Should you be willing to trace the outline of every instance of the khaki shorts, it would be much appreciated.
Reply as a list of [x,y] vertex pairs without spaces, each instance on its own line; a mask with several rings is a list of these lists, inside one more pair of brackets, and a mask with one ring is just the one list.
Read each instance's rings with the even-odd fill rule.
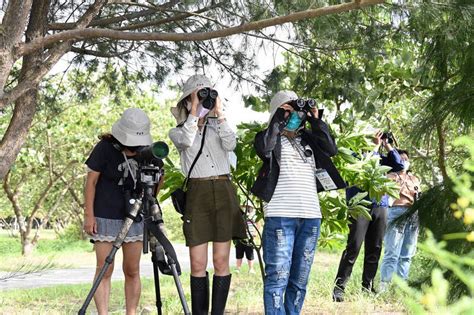
[[240,210],[235,188],[229,179],[203,180],[203,181],[190,179],[188,189],[186,195],[186,209],[183,218],[183,230],[186,242],[186,246],[194,246],[209,242],[225,242],[234,239],[246,239],[246,233],[244,220]]

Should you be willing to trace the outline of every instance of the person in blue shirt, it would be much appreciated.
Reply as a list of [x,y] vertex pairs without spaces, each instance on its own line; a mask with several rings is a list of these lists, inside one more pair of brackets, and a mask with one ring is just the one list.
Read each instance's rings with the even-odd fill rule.
[[[333,300],[341,303],[344,299],[344,291],[361,248],[363,242],[365,241],[365,252],[362,279],[362,288],[368,292],[374,292],[373,283],[376,274],[381,253],[382,245],[387,223],[387,213],[389,205],[388,200],[388,196],[384,195],[378,204],[374,199],[371,206],[370,213],[372,220],[368,220],[361,216],[356,219],[350,217],[349,232],[346,248],[342,254],[335,282],[335,286],[333,292]],[[375,147],[374,154],[377,155],[381,145],[387,150],[387,156],[381,155],[380,164],[392,167],[392,171],[396,172],[403,169],[403,162],[398,151],[391,146],[386,139],[382,139],[382,132],[378,132],[374,138]],[[353,186],[346,189],[346,198],[347,202],[358,193],[362,191],[359,187]]]

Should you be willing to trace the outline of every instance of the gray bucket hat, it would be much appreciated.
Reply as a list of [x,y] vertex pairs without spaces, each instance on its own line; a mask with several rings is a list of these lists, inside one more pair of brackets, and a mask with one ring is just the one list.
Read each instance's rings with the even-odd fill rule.
[[127,108],[123,113],[120,119],[113,124],[111,134],[122,144],[126,146],[142,146],[149,145],[153,142],[150,133],[150,121],[146,113],[142,110],[138,108]]
[[[178,104],[184,99],[188,96],[194,91],[199,89],[208,87],[212,88],[213,86],[209,78],[203,75],[196,74],[188,78],[184,84],[182,88],[182,93],[180,97],[177,102]],[[171,108],[171,112],[179,124],[187,118],[187,113],[184,109],[177,106]]]
[[298,99],[298,98],[297,94],[293,91],[287,90],[284,90],[277,92],[272,98],[270,102],[270,109],[269,107],[270,115],[269,122],[270,122],[278,108],[282,105],[289,102],[290,101]]

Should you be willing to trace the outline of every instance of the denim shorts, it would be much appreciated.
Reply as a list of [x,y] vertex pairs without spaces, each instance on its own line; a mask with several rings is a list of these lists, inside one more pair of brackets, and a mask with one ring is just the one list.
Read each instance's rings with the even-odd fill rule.
[[[117,236],[121,230],[124,220],[116,219],[108,219],[104,218],[96,217],[97,229],[97,233],[90,237],[93,241],[102,242],[114,242]],[[143,241],[143,221],[139,222],[133,222],[128,232],[127,236],[124,240],[125,243],[139,241]]]

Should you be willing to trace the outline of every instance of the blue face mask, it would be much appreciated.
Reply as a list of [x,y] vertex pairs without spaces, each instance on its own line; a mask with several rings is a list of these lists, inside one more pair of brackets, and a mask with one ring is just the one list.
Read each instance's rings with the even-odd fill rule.
[[289,131],[293,131],[297,130],[300,126],[302,122],[302,118],[298,115],[298,112],[294,112],[296,111],[292,112],[287,124],[285,127],[285,129]]

